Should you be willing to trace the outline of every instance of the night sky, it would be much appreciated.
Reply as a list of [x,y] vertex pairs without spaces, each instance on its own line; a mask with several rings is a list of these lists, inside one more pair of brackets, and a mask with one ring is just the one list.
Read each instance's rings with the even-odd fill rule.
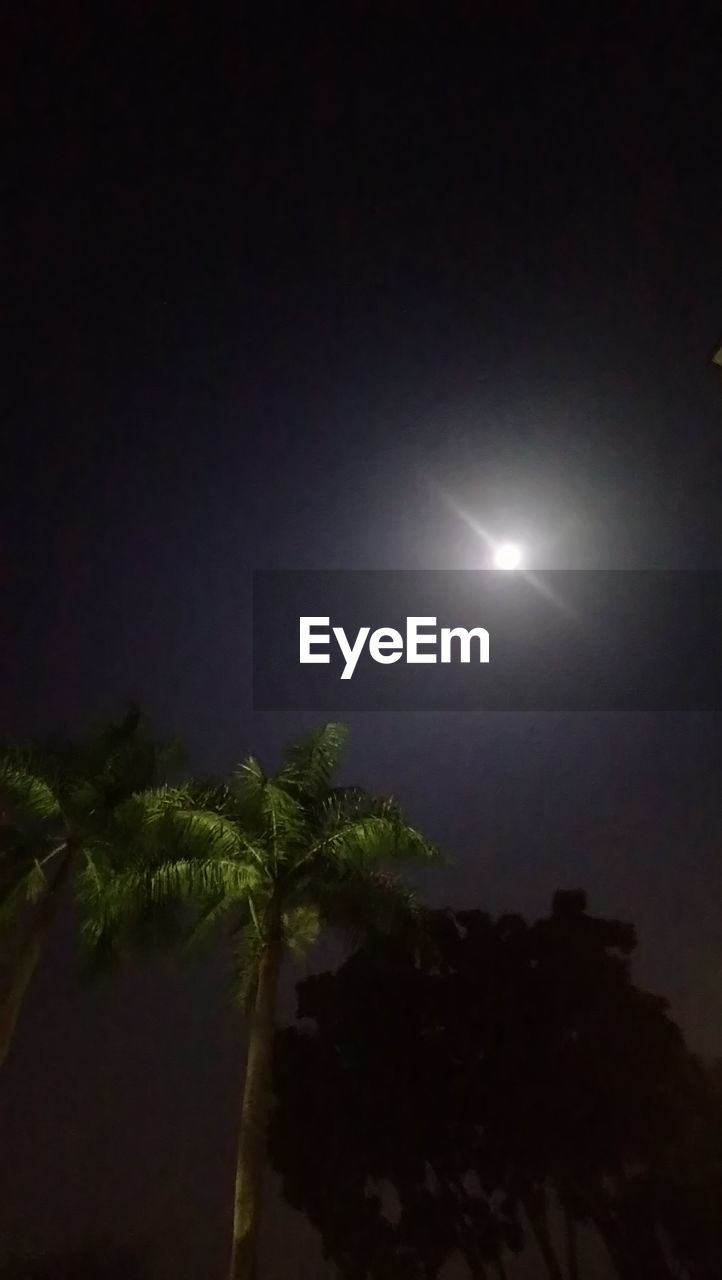
[[[720,34],[681,4],[659,4],[642,21],[600,4],[555,21],[546,6],[347,2],[342,4],[43,4],[16,6],[1,36],[3,405],[0,453],[0,710],[3,728],[20,734],[80,728],[138,697],[160,730],[181,735],[196,771],[225,770],[251,748],[272,762],[284,742],[312,721],[251,710],[250,575],[254,568],[476,568],[485,550],[446,500],[449,495],[493,531],[522,537],[538,567],[722,568],[722,373],[710,360],[722,337]],[[668,995],[695,1049],[722,1053],[722,733],[717,715],[462,715],[369,713],[352,717],[347,777],[396,795],[455,862],[422,885],[432,902],[543,913],[558,886],[587,888],[593,910],[636,921],[640,932],[639,980]],[[172,973],[159,966],[89,990],[76,986],[70,919],[65,919],[31,991],[0,1096],[0,1236],[6,1249],[56,1248],[95,1233],[151,1247],[159,1280],[195,1280],[223,1268],[242,1069],[242,1031],[228,1010],[220,962]],[[293,1248],[305,1231],[273,1197],[268,1280],[319,1276],[312,1243],[303,1259]]]

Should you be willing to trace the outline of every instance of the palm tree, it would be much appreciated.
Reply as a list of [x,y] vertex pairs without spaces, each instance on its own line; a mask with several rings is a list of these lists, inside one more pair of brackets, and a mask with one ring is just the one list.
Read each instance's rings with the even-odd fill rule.
[[0,953],[5,979],[0,988],[0,1067],[7,1056],[24,998],[71,876],[79,865],[91,865],[106,836],[110,816],[116,807],[136,791],[150,787],[168,750],[157,745],[148,735],[139,712],[133,708],[119,724],[113,724],[78,745],[66,743],[5,745],[0,752]]
[[135,851],[135,867],[114,865],[112,852],[102,869],[97,862],[84,874],[85,936],[90,945],[123,951],[133,942],[138,918],[180,904],[189,913],[191,937],[198,940],[225,924],[232,939],[236,991],[249,1015],[249,1036],[236,1166],[230,1280],[256,1280],[256,1239],[260,1220],[278,981],[284,955],[310,947],[325,924],[346,924],[360,930],[370,927],[390,930],[415,918],[414,896],[384,867],[400,858],[428,861],[436,855],[430,843],[403,819],[394,801],[372,797],[358,788],[333,786],[346,735],[343,725],[328,724],[289,750],[281,770],[267,777],[255,757],[245,759],[228,784],[157,790],[134,798],[117,815],[118,848]]

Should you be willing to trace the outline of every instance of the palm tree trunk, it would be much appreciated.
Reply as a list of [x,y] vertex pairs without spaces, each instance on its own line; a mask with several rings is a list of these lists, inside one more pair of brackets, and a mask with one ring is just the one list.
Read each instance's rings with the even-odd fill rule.
[[581,1275],[579,1267],[578,1235],[577,1228],[577,1222],[568,1206],[564,1206],[564,1218],[566,1250],[567,1280],[581,1280]]
[[243,1097],[235,1183],[233,1233],[229,1280],[257,1280],[257,1238],[261,1212],[262,1190],[266,1153],[267,1121],[271,1091],[271,1073],[276,999],[282,955],[282,940],[277,936],[267,943],[260,963],[255,1004],[251,1023]]
[[4,1064],[10,1048],[23,1002],[36,968],[46,940],[57,914],[62,898],[62,892],[70,872],[73,854],[71,846],[66,842],[59,851],[59,862],[52,880],[40,901],[30,925],[28,936],[23,945],[12,975],[8,991],[4,995],[0,1009],[0,1068]]

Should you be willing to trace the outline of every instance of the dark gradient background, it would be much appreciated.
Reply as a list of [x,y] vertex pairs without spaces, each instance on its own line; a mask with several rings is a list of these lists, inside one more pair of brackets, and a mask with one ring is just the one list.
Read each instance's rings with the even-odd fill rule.
[[[132,4],[7,6],[1,39],[3,352],[0,535],[0,695],[3,726],[19,733],[83,726],[135,694],[163,729],[185,737],[196,770],[224,769],[251,747],[271,758],[309,719],[250,711],[250,572],[255,568],[472,568],[485,548],[444,498],[449,494],[489,529],[522,538],[540,567],[722,568],[722,373],[709,362],[722,330],[719,30],[681,5],[661,4],[635,18],[607,4],[556,20],[545,6],[389,4]],[[557,886],[586,887],[594,910],[634,920],[640,929],[639,979],[668,994],[695,1048],[722,1052],[721,719],[710,715],[383,714],[354,714],[347,777],[397,793],[411,815],[453,855],[456,864],[423,885],[433,902],[543,912]],[[6,1250],[58,1247],[92,1233],[149,1244],[159,1280],[216,1276],[224,1265],[243,1035],[227,1010],[221,962],[173,974],[160,966],[90,990],[76,987],[70,918],[65,920],[32,990],[0,1097],[0,1237]],[[304,1227],[273,1195],[267,1226],[268,1280],[303,1280],[323,1274]]]

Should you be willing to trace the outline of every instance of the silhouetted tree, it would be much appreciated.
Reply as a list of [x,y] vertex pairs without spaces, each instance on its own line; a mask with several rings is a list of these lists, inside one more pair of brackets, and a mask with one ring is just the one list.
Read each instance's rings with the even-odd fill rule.
[[[589,916],[583,893],[556,894],[550,916],[529,926],[517,916],[492,921],[480,912],[436,912],[429,919],[435,954],[424,957],[399,944],[381,953],[357,952],[338,972],[309,978],[298,987],[298,1017],[314,1020],[314,1030],[292,1027],[278,1034],[271,1150],[288,1199],[320,1229],[326,1252],[349,1280],[392,1276],[435,1278],[451,1253],[461,1252],[473,1276],[503,1275],[505,1251],[518,1252],[533,1235],[550,1280],[579,1277],[577,1224],[596,1227],[622,1280],[672,1276],[673,1255],[696,1278],[708,1280],[689,1241],[691,1224],[667,1176],[667,1204],[656,1181],[688,1138],[701,1076],[662,1000],[638,989],[630,979],[629,958],[636,944],[633,927]],[[549,1206],[561,1208],[562,1231],[550,1227]]]
[[678,1128],[676,1139],[664,1148],[659,1159],[635,1170],[617,1189],[618,1213],[638,1233],[640,1222],[658,1230],[669,1243],[672,1255],[692,1280],[714,1280],[722,1274],[722,1064],[705,1065],[697,1060],[692,1065],[692,1077],[685,1120]]

